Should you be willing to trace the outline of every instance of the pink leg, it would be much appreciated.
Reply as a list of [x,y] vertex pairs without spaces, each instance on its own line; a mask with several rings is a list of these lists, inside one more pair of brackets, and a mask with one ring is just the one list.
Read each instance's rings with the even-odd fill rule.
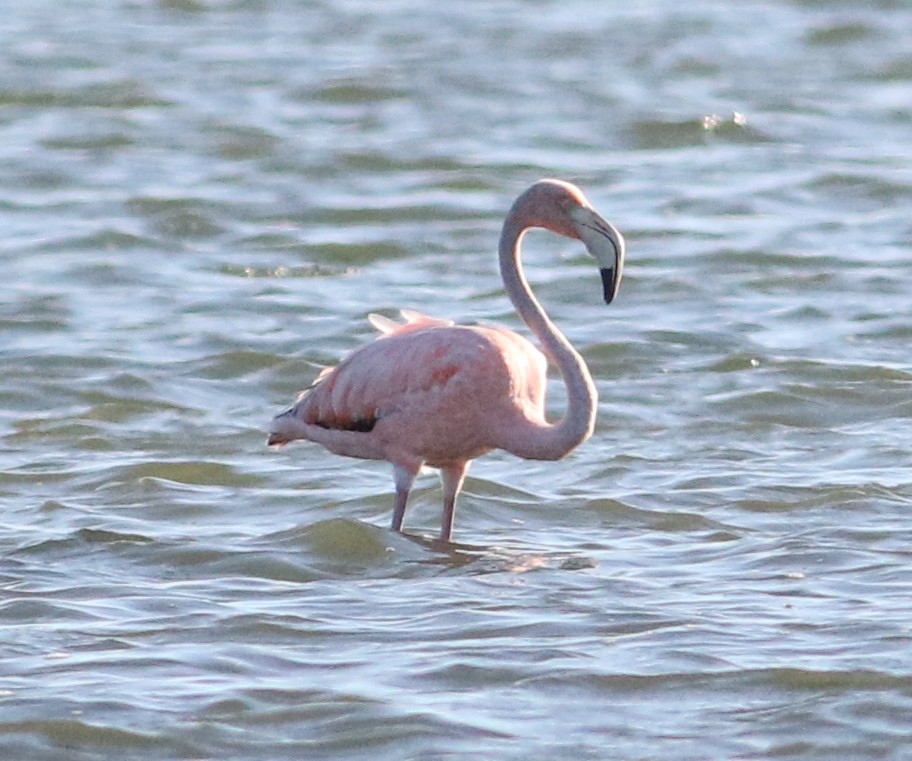
[[409,495],[419,468],[413,470],[400,465],[394,465],[394,473],[396,492],[395,505],[392,520],[391,528],[395,531],[401,532]]
[[444,502],[440,536],[441,541],[450,542],[455,515],[456,500],[463,484],[464,478],[469,466],[468,461],[441,468],[441,477],[443,482]]

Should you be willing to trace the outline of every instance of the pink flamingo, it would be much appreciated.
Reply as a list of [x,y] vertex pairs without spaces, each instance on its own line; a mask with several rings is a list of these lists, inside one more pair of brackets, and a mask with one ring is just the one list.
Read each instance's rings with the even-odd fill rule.
[[[388,461],[393,465],[396,494],[391,529],[401,531],[409,493],[423,464],[441,470],[444,497],[440,539],[450,541],[457,498],[471,459],[498,448],[526,459],[559,460],[591,436],[595,425],[597,392],[586,363],[548,317],[528,286],[520,262],[520,243],[528,228],[540,227],[583,242],[599,264],[605,301],[610,304],[620,285],[626,247],[621,233],[594,210],[578,187],[559,180],[541,180],[518,197],[505,220],[499,246],[500,269],[506,291],[518,313],[542,345],[544,355],[525,338],[509,330],[491,326],[464,326],[403,310],[404,325],[375,314],[368,318],[382,336],[352,353],[336,367],[325,369],[311,387],[301,393],[293,407],[274,418],[267,443],[279,446],[296,439],[310,440],[339,455]],[[557,366],[567,387],[568,406],[565,417],[554,425],[545,420],[546,356]]]

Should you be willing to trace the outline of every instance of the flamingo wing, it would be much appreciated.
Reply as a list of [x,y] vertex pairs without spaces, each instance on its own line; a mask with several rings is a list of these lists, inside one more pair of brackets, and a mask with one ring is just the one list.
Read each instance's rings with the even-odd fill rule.
[[394,328],[380,323],[381,336],[375,341],[358,349],[336,366],[322,373],[316,384],[301,395],[296,406],[301,407],[298,416],[305,422],[328,428],[361,431],[370,431],[379,418],[413,407],[429,394],[439,395],[457,375],[470,375],[480,365],[496,362],[483,338],[473,333],[471,328],[453,326],[452,322],[420,316]]
[[431,317],[413,310],[402,309],[399,314],[405,319],[405,323],[399,323],[380,314],[372,313],[368,315],[368,321],[381,333],[381,337],[428,327],[449,327],[455,324],[452,320]]

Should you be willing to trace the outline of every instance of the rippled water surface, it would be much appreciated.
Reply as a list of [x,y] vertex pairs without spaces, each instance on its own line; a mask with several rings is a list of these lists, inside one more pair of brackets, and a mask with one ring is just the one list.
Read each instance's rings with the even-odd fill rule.
[[[494,0],[459,3],[257,0],[35,0],[7,5],[0,31],[0,438],[0,755],[5,759],[827,759],[912,759],[912,477],[912,317],[911,5],[898,0],[859,4],[810,0],[599,2]],[[264,448],[267,421],[323,368],[373,335],[365,316],[405,307],[460,320],[520,325],[502,293],[493,258],[501,220],[517,192],[542,175],[574,180],[628,238],[628,269],[618,301],[605,308],[597,274],[579,244],[539,233],[527,238],[527,271],[546,307],[589,361],[601,395],[597,434],[563,462],[534,463],[497,453],[476,462],[459,509],[453,545],[434,542],[441,502],[436,476],[420,477],[403,537],[388,531],[393,483],[385,464],[345,460],[303,443],[277,452]],[[555,381],[550,406],[560,415],[565,393]]]

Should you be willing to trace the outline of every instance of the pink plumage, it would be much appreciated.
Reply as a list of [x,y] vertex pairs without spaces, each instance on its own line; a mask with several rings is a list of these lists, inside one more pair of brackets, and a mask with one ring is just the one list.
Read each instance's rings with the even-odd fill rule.
[[505,222],[500,247],[500,265],[506,288],[517,310],[560,371],[568,388],[568,414],[552,426],[543,414],[547,358],[522,336],[500,327],[462,326],[403,309],[404,324],[373,314],[370,319],[382,336],[352,353],[336,367],[325,370],[288,410],[274,419],[267,443],[277,446],[299,438],[312,441],[339,455],[390,461],[394,467],[397,495],[391,528],[401,530],[409,492],[418,471],[425,465],[441,469],[444,487],[444,508],[440,538],[450,540],[456,499],[471,460],[496,448],[530,459],[559,459],[592,434],[597,394],[585,362],[549,320],[527,286],[519,259],[520,239],[529,227],[541,227],[582,240],[600,263],[605,300],[612,300],[620,281],[625,247],[621,234],[592,208],[578,188],[557,180],[538,182],[518,198]]

